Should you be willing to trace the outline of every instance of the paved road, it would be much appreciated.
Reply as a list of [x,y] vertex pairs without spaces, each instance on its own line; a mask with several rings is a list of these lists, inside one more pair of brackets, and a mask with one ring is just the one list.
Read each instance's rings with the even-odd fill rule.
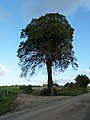
[[71,97],[66,99],[60,100],[53,102],[40,106],[36,107],[21,111],[13,113],[8,114],[3,116],[0,116],[0,120],[90,120],[90,92],[88,93],[86,93],[86,94],[74,97]]

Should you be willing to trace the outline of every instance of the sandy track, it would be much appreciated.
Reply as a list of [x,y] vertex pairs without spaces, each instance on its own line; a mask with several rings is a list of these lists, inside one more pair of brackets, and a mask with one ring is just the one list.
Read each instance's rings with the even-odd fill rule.
[[46,104],[50,102],[56,101],[68,98],[68,96],[36,96],[24,94],[19,94],[16,100],[15,101],[16,106],[14,110],[18,111],[19,110],[25,109],[37,106],[44,104]]
[[[90,92],[82,95],[81,95],[73,97],[69,97],[66,99],[61,96],[57,97],[53,97],[55,96],[50,97],[52,101],[54,100],[54,102],[53,102],[47,101],[49,100],[49,97],[44,97],[34,96],[30,97],[34,99],[31,100],[41,100],[41,98],[43,102],[42,102],[43,104],[44,100],[49,102],[50,103],[39,106],[34,107],[26,109],[24,109],[20,111],[12,113],[2,116],[0,116],[0,120],[90,120]],[[25,99],[26,95],[22,94],[24,95],[18,96],[18,98],[24,96]],[[36,103],[38,102],[36,102],[35,105],[37,105]]]

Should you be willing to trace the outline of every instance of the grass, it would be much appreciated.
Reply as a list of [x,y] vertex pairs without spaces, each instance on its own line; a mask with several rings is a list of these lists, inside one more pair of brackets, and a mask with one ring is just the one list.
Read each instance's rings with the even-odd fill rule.
[[16,97],[19,92],[19,87],[14,87],[2,86],[4,87],[0,87],[0,115],[1,115],[11,110],[12,110],[14,104],[13,104]]
[[75,88],[77,89],[70,90],[66,90],[66,95],[70,96],[74,96],[86,93],[87,91],[88,93],[88,90],[84,88]]
[[90,92],[90,86],[87,86],[87,88]]
[[[33,90],[32,91],[31,86],[26,86],[28,87],[24,86],[2,86],[4,87],[0,87],[0,115],[1,115],[5,113],[12,110],[14,107],[14,101],[20,91],[34,95],[46,96],[50,95],[49,94],[47,89],[37,89]],[[57,87],[53,89],[54,91],[54,95],[57,96],[63,95],[74,96],[82,94],[88,92],[88,90],[90,90],[90,87],[87,88],[89,89],[82,88],[70,88],[72,87],[68,88],[66,87],[60,88],[58,87],[57,89]]]
[[[53,91],[55,96],[64,96],[62,95],[69,96],[74,96],[86,93],[87,91],[88,93],[88,89],[84,88],[67,88],[63,87],[62,89],[58,88],[54,88]],[[47,89],[44,89],[42,90],[40,95],[43,96],[48,96],[49,94]]]

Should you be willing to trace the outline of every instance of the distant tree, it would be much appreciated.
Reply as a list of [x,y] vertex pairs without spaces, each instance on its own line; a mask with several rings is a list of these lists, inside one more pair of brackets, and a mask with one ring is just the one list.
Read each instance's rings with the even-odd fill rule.
[[78,75],[75,79],[77,86],[87,88],[87,86],[90,82],[90,79],[85,75]]
[[57,88],[60,87],[59,84],[55,83],[53,84],[55,88],[56,86]]
[[36,18],[31,20],[31,22],[27,25],[25,29],[22,29],[21,36],[21,38],[26,38],[26,40],[21,42],[20,43],[19,48],[17,52],[18,53],[17,55],[20,61],[20,66],[22,71],[21,76],[22,77],[24,77],[28,75],[32,75],[35,71],[35,69],[37,66],[41,67],[45,64],[47,68],[48,80],[48,89],[51,93],[52,85],[53,87],[52,72],[52,67],[56,69],[58,68],[63,72],[67,69],[70,63],[72,63],[71,64],[73,68],[77,68],[78,66],[76,62],[77,61],[75,57],[74,56],[73,46],[72,44],[73,38],[73,34],[74,30],[70,25],[67,20],[66,17],[60,14],[56,13],[49,13],[51,14],[47,14],[44,16],[39,17],[41,18],[36,19]]
[[70,84],[69,82],[65,84],[64,87],[64,88],[71,89],[75,89],[76,87],[76,83],[71,82]]

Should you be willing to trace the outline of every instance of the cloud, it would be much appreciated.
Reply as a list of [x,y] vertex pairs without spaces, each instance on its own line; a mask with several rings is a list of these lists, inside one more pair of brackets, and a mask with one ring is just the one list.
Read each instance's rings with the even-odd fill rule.
[[0,19],[3,20],[7,20],[9,18],[9,14],[4,8],[0,6]]
[[69,82],[76,82],[74,81],[75,77],[76,76],[70,76],[66,77],[62,77],[58,79],[57,79],[53,82],[63,85],[67,83],[67,82],[71,83]]
[[90,75],[90,69],[85,69],[87,70],[82,71],[82,74]]
[[23,12],[23,14],[26,19],[29,19],[33,17],[37,17],[41,16],[41,15],[46,13],[49,12],[59,12],[66,15],[69,15],[75,11],[79,8],[81,7],[86,8],[88,8],[90,11],[90,0],[75,0],[77,1],[73,0],[43,0],[45,1],[39,0],[33,0],[33,2],[29,0],[22,0],[21,8]]
[[3,76],[7,75],[9,72],[9,70],[4,67],[6,66],[0,65],[0,77]]

